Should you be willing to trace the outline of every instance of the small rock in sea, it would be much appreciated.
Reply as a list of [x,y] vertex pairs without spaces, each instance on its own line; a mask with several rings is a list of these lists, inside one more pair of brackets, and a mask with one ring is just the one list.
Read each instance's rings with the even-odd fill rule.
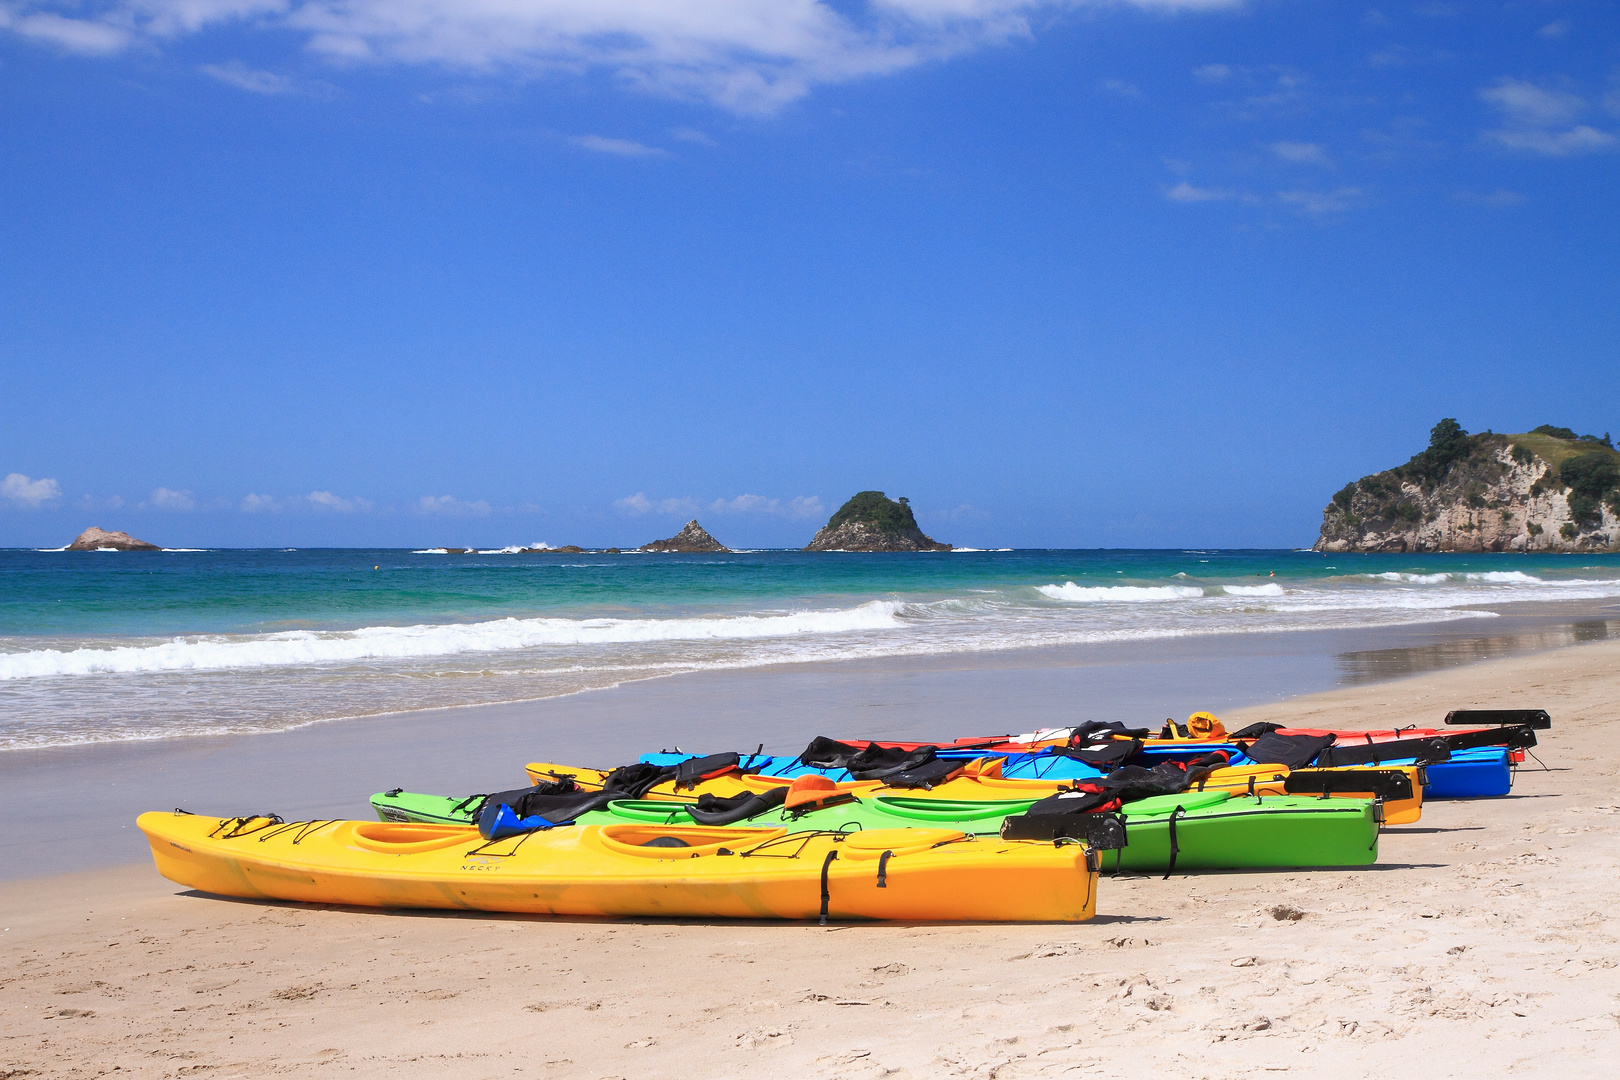
[[710,553],[729,553],[730,549],[721,544],[694,519],[686,524],[681,531],[671,538],[654,541],[642,546],[637,550],[651,552]]
[[121,551],[157,551],[162,550],[158,545],[134,538],[121,531],[107,531],[97,527],[90,527],[79,535],[66,549],[72,551],[116,550]]

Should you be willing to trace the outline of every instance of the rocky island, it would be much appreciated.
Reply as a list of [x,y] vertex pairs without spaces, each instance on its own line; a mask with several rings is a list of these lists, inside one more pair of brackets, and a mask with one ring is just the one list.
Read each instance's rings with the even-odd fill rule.
[[880,491],[863,491],[850,498],[815,535],[804,551],[908,552],[913,551],[950,551],[953,545],[937,542],[920,531],[906,497],[891,501]]
[[81,533],[66,549],[70,551],[89,551],[106,550],[129,551],[158,551],[163,550],[157,545],[137,539],[121,531],[108,531],[93,526]]
[[1569,428],[1544,425],[1524,434],[1468,433],[1453,419],[1444,419],[1432,429],[1429,447],[1400,466],[1361,478],[1338,491],[1324,511],[1322,528],[1313,550],[1335,552],[1620,552],[1620,457],[1608,436],[1577,435]]
[[650,542],[637,549],[646,552],[712,553],[723,553],[731,550],[720,543],[697,522],[694,518],[686,524],[681,531],[671,538]]

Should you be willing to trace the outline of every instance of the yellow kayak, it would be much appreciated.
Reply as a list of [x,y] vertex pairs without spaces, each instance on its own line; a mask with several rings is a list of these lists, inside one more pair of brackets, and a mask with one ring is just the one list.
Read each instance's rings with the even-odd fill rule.
[[775,919],[886,919],[916,921],[1084,921],[1095,914],[1097,861],[1082,845],[969,836],[955,830],[887,829],[840,835],[781,829],[624,824],[559,828],[485,842],[474,828],[372,821],[283,822],[273,817],[227,818],[150,811],[136,821],[149,840],[158,871],[175,883],[223,896],[374,907],[460,909],[557,915]]
[[[1237,794],[1275,795],[1313,793],[1324,786],[1330,787],[1330,797],[1370,799],[1380,794],[1371,782],[1373,773],[1405,773],[1407,781],[1401,797],[1385,797],[1384,824],[1409,824],[1421,819],[1422,781],[1420,766],[1385,766],[1379,769],[1356,766],[1332,769],[1309,768],[1291,771],[1299,776],[1290,786],[1291,769],[1275,765],[1249,765],[1218,768],[1194,786],[1194,790],[1225,790]],[[991,757],[970,763],[958,776],[929,788],[889,789],[879,781],[850,781],[837,783],[838,791],[860,795],[897,794],[915,798],[939,798],[956,800],[1042,798],[1075,787],[1073,780],[1006,779],[999,775],[1000,758]],[[791,779],[733,772],[678,788],[671,780],[655,786],[640,798],[692,801],[704,793],[725,797],[747,791],[760,792],[791,785]],[[538,762],[525,766],[531,784],[570,776],[585,790],[599,789],[608,771]],[[1367,788],[1357,786],[1353,781],[1364,775],[1370,780]],[[1333,777],[1333,783],[1326,785],[1312,777]]]

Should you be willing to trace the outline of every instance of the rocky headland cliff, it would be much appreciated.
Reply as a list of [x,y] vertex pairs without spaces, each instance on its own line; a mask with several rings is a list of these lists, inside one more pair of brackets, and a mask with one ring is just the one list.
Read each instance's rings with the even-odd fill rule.
[[66,549],[72,551],[116,550],[121,551],[158,551],[162,549],[157,545],[134,538],[122,531],[107,531],[97,527],[90,527],[79,535]]
[[650,542],[637,550],[646,552],[713,553],[723,553],[731,550],[719,542],[699,524],[694,518],[686,524],[681,531],[671,538]]
[[921,532],[906,498],[890,501],[882,491],[865,491],[855,495],[844,504],[815,535],[804,550],[817,551],[835,550],[877,552],[949,551],[953,545],[938,543]]
[[1620,457],[1608,437],[1578,436],[1570,429],[1545,425],[1525,434],[1468,433],[1452,418],[1433,427],[1429,447],[1404,465],[1367,476],[1344,486],[1327,506],[1314,550],[1360,552],[1620,552]]

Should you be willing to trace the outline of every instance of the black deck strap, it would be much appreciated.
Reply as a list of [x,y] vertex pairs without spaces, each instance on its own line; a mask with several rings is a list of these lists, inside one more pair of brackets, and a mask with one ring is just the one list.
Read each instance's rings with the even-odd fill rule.
[[[285,820],[278,814],[253,814],[222,820],[209,835],[211,839],[223,829],[227,830],[218,839],[227,840],[254,834],[268,828],[285,824]],[[264,822],[249,830],[247,825],[256,821]]]
[[876,887],[881,888],[886,888],[886,870],[887,864],[892,855],[894,854],[892,850],[884,850],[881,854],[879,860],[877,876]]
[[821,870],[821,892],[820,925],[827,926],[830,900],[829,879],[830,864],[838,858],[838,851],[834,848],[828,852]]
[[193,812],[175,806],[173,813],[177,815],[191,816],[195,816]]
[[1447,726],[1475,725],[1524,726],[1539,730],[1548,730],[1551,726],[1551,716],[1544,710],[1515,709],[1483,710],[1464,709],[1449,711],[1444,721]]
[[739,765],[739,770],[744,773],[748,773],[754,764],[755,760],[763,756],[763,743],[760,743],[755,752],[751,753],[748,758]]
[[1177,821],[1179,817],[1184,816],[1186,812],[1183,806],[1177,805],[1170,815],[1168,825],[1170,852],[1167,869],[1163,880],[1167,880],[1171,876],[1179,854],[1179,847],[1177,833]]
[[[481,809],[484,800],[488,798],[491,793],[481,793],[468,796],[459,802],[450,809],[449,813],[454,814],[466,810],[476,802]],[[394,789],[384,794],[391,797],[399,794],[401,789]]]
[[1444,737],[1388,741],[1379,743],[1343,746],[1337,745],[1327,747],[1316,757],[1316,763],[1323,767],[1355,765],[1412,759],[1419,763],[1443,762],[1450,760],[1451,754]]
[[1256,778],[1254,774],[1250,774],[1248,781],[1247,795],[1251,796],[1255,796]]

